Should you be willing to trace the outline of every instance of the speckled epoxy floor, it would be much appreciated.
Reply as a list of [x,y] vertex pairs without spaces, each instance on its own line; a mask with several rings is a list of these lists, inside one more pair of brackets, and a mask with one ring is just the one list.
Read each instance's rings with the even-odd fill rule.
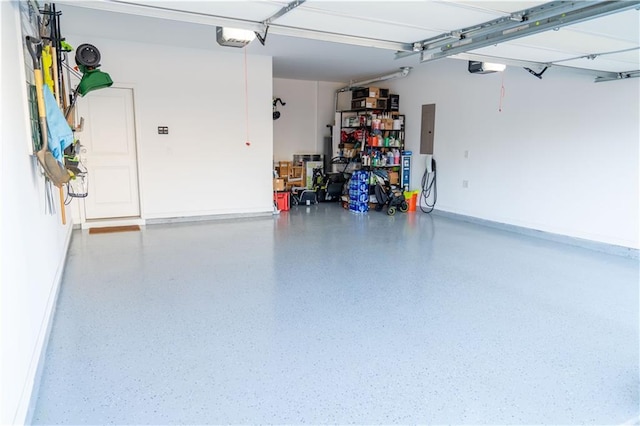
[[400,423],[509,424],[620,424],[639,414],[638,261],[420,213],[389,216],[374,212],[359,216],[330,203],[281,213],[280,217],[150,226],[140,232],[94,235],[75,231],[62,286],[33,421],[40,424]]

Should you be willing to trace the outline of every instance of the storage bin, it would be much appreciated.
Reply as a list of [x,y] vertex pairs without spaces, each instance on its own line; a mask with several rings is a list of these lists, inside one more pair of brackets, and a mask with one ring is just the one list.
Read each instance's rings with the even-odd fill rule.
[[290,210],[289,201],[290,196],[289,192],[274,192],[274,201],[276,206],[278,210],[282,211],[286,211]]

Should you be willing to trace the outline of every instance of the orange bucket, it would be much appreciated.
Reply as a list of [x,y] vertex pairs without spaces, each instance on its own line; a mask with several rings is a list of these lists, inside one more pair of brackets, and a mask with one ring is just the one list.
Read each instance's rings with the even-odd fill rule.
[[414,192],[409,200],[409,212],[414,212],[416,211],[417,203],[417,193]]
[[404,192],[404,195],[409,207],[408,210],[410,212],[415,212],[417,207],[417,199],[419,192],[420,191],[406,191],[408,192]]

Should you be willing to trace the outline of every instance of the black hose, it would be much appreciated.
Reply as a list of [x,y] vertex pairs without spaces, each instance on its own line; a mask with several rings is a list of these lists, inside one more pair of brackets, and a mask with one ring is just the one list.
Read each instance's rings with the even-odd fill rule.
[[[423,213],[430,213],[434,210],[437,200],[437,178],[436,165],[435,160],[432,160],[433,171],[430,173],[426,169],[421,180],[422,187],[419,204],[420,208]],[[430,196],[433,196],[433,202],[429,203]],[[422,200],[424,200],[424,204],[426,209],[423,207]]]

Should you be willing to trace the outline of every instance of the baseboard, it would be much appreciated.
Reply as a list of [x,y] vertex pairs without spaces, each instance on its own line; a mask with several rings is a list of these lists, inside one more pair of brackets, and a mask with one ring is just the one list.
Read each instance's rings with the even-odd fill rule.
[[93,220],[87,220],[81,224],[81,229],[90,229],[96,227],[125,226],[134,225],[143,226],[147,223],[144,219],[137,217],[129,217],[127,218],[101,219]]
[[635,259],[639,259],[639,250],[631,248],[610,244],[553,233],[489,220],[440,210],[434,210],[433,214],[439,216],[463,221],[517,233],[533,237],[540,238],[561,243],[606,253]]
[[220,220],[237,219],[248,218],[271,217],[274,215],[272,210],[265,212],[239,213],[231,214],[218,214],[212,215],[190,216],[166,218],[146,219],[146,225],[168,224],[173,223],[194,222],[207,221]]
[[[67,235],[65,241],[65,250],[57,269],[52,288],[50,292],[47,304],[47,310],[41,326],[38,340],[38,344],[35,349],[30,370],[34,372],[28,376],[33,378],[33,384],[26,408],[24,418],[24,424],[32,424],[33,415],[35,410],[45,362],[46,354],[51,332],[60,288],[65,267],[71,239],[73,227],[69,225]],[[21,424],[20,418],[16,418],[15,424]]]

